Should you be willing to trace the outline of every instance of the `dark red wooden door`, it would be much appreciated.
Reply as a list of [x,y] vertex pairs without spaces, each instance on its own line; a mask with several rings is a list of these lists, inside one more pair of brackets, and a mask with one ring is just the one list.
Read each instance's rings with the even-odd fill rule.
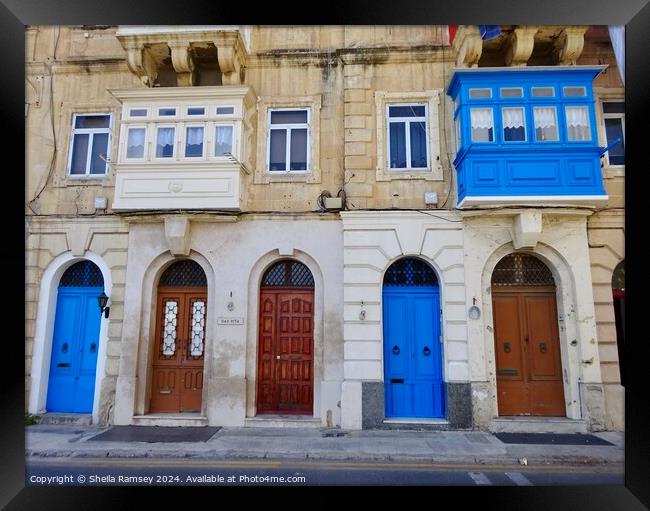
[[314,296],[313,289],[295,288],[262,288],[260,302],[259,341],[258,357],[257,410],[259,414],[269,413],[280,414],[313,414],[313,310]]
[[153,356],[150,413],[161,412],[201,412],[202,399],[206,314],[207,310],[207,289],[194,287],[184,288],[166,288],[160,287],[158,297],[155,352]]
[[511,287],[506,289],[493,288],[493,298],[498,404],[499,415],[565,416],[565,409],[555,295],[554,289],[542,288],[519,288]]

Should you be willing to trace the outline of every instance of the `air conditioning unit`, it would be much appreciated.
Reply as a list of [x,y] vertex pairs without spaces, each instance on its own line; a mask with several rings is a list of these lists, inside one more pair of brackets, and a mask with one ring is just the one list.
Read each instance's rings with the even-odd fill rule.
[[341,210],[343,206],[342,203],[342,198],[340,197],[325,197],[324,200],[324,205],[326,209],[331,210]]

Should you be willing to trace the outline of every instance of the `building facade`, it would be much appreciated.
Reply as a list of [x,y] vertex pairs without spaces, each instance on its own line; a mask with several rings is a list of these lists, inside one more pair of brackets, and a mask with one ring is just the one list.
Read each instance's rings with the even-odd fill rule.
[[624,136],[624,93],[607,27],[500,26],[490,39],[476,26],[315,27],[211,26],[28,27],[26,34],[27,209],[26,214],[26,412],[51,416],[80,414],[99,424],[341,427],[346,429],[406,427],[547,431],[623,429],[623,390],[618,355],[624,333],[624,150],[613,141]]

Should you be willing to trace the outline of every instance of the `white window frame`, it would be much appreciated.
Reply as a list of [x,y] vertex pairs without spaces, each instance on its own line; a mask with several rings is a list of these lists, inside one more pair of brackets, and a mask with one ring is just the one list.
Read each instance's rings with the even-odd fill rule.
[[[208,108],[204,105],[189,105],[185,107],[184,115],[189,119],[199,119],[206,118],[208,113]],[[199,109],[197,108],[202,108],[204,113],[200,114],[190,114],[189,111],[191,109]]]
[[[219,118],[231,116],[233,116],[237,114],[237,109],[235,105],[225,104],[221,105],[216,105],[214,111],[214,115]],[[218,108],[232,108],[234,112],[228,113],[218,113]]]
[[[429,125],[428,118],[429,120],[428,104],[425,102],[415,102],[411,103],[387,103],[385,112],[386,118],[386,151],[387,159],[386,164],[388,172],[396,172],[427,171],[431,171]],[[405,122],[405,128],[407,163],[407,167],[391,167],[390,127],[391,123],[398,123]],[[410,134],[411,122],[425,122],[425,137],[426,161],[427,159],[426,167],[411,167],[410,164],[412,160]],[[413,117],[390,117],[390,107],[413,107],[415,106],[424,106],[425,110],[423,116]]]
[[[108,175],[109,169],[108,163],[110,160],[112,140],[111,134],[113,126],[113,118],[112,113],[108,112],[79,112],[73,114],[67,168],[67,178],[76,179],[82,178],[87,179],[103,179]],[[91,157],[93,141],[95,133],[100,134],[108,133],[107,146],[107,150],[105,166],[105,172],[101,174],[91,174],[90,169]],[[74,140],[76,134],[89,134],[88,145],[86,157],[86,165],[84,174],[71,174],[72,157],[74,149]],[[109,116],[109,128],[75,128],[77,117],[84,117],[87,116]]]
[[234,157],[237,153],[236,138],[236,127],[234,123],[228,122],[221,123],[220,121],[215,123],[211,123],[211,133],[213,140],[211,151],[211,157],[219,159],[227,159],[230,157],[227,155],[217,155],[216,152],[217,137],[216,134],[218,128],[225,127],[230,127],[232,130],[232,142],[231,151],[230,155]]
[[[129,106],[127,112],[127,118],[131,119],[140,120],[145,120],[149,118],[150,112],[150,108],[147,106]],[[141,116],[135,116],[130,113],[134,110],[143,110],[145,111],[145,115]]]
[[[621,121],[623,132],[623,143],[624,145],[626,136],[625,131],[625,112],[621,113],[604,113],[604,103],[621,103],[625,106],[625,99],[623,98],[619,99],[609,98],[600,100],[601,105],[602,123],[603,134],[605,145],[606,147],[609,143],[607,139],[607,135],[605,123],[605,119],[621,119]],[[605,153],[605,166],[617,169],[621,169],[625,168],[625,164],[622,165],[618,164],[611,164],[609,160],[609,151]]]
[[[167,105],[163,106],[155,106],[155,113],[154,118],[163,120],[163,121],[171,119],[179,119],[180,107],[177,105]],[[159,111],[165,109],[175,109],[175,113],[172,115],[161,115]]]
[[[182,160],[189,161],[196,161],[205,159],[208,139],[208,130],[207,132],[208,125],[205,123],[199,123],[190,122],[186,123],[180,123],[176,126],[182,126],[182,138],[181,143],[182,151],[181,153],[179,147],[179,153]],[[187,142],[187,133],[189,128],[202,128],[203,132],[202,145],[202,154],[199,156],[186,156]]]
[[[142,162],[148,160],[149,133],[149,124],[142,123],[133,124],[129,124],[125,126],[124,140],[123,144],[123,158],[125,162]],[[128,156],[128,145],[129,131],[132,129],[145,129],[144,145],[143,156],[136,158]]]
[[[178,141],[179,137],[178,132],[179,124],[171,123],[155,123],[154,128],[154,135],[152,144],[153,146],[153,150],[152,159],[158,161],[172,161],[177,159],[178,149]],[[158,131],[162,128],[174,128],[173,145],[173,152],[171,157],[158,157],[157,154]]]
[[[305,174],[311,172],[311,107],[294,107],[268,108],[267,136],[266,172],[271,175],[294,174]],[[290,170],[291,132],[292,129],[307,129],[306,146],[306,170]],[[285,165],[285,170],[270,170],[270,164],[271,134],[272,130],[280,130],[282,129],[286,130]],[[278,111],[307,111],[307,123],[271,124],[271,114]]]
[[[527,129],[528,129],[526,116],[527,110],[525,106],[521,105],[513,105],[511,106],[505,106],[501,107],[501,134],[502,142],[506,144],[520,144],[528,142],[528,134]],[[507,109],[518,109],[523,112],[524,132],[525,137],[524,140],[505,140],[505,127],[503,121],[503,111]],[[494,132],[494,126],[493,129]]]

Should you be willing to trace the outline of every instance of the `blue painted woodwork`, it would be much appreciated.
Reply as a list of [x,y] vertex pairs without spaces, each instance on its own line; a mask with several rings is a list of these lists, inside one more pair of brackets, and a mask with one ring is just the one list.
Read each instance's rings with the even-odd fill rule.
[[386,417],[394,417],[441,418],[445,416],[445,392],[442,374],[442,358],[440,338],[440,319],[439,288],[435,286],[418,287],[410,286],[383,287],[384,367],[385,407]]
[[[454,71],[446,91],[454,102],[454,118],[459,145],[454,162],[458,177],[458,206],[482,203],[521,202],[536,201],[551,203],[568,198],[573,202],[590,202],[607,198],[602,181],[600,158],[602,150],[598,143],[592,82],[605,66],[557,66],[547,67],[458,69]],[[587,106],[591,140],[569,141],[565,108],[574,106]],[[558,130],[558,141],[536,140],[533,109],[537,107],[555,107]],[[472,142],[470,110],[474,107],[491,108],[493,116],[492,142]],[[502,107],[524,107],[525,141],[504,141]],[[535,87],[551,87],[554,93],[553,97],[534,97],[531,90]],[[491,97],[470,98],[470,89],[489,89]],[[564,87],[584,87],[584,96],[570,96]],[[521,97],[501,97],[503,88],[521,90]]]
[[46,408],[48,412],[92,413],[97,358],[99,349],[99,333],[101,316],[98,304],[98,298],[104,287],[71,287],[59,286],[53,338]]

